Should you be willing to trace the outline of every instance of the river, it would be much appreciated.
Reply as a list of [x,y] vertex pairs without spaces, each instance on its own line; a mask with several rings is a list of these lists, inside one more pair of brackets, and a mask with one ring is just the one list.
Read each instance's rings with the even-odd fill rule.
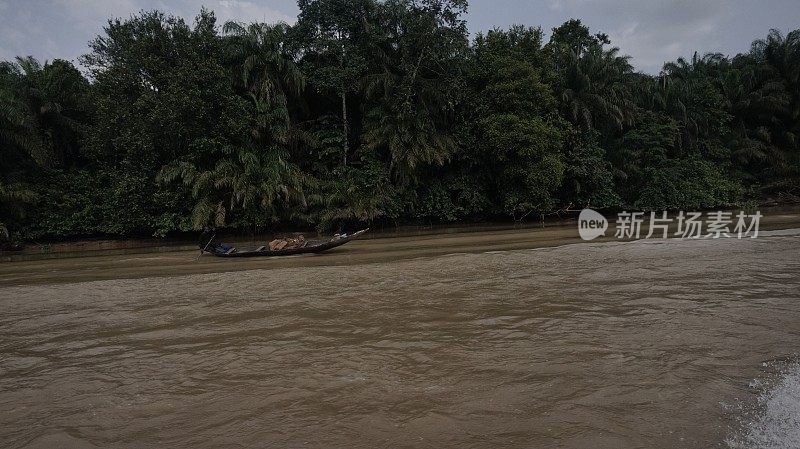
[[800,370],[796,364],[800,340],[800,230],[762,232],[758,239],[672,240],[573,244],[548,248],[427,255],[402,260],[319,266],[280,266],[254,270],[3,287],[0,317],[0,441],[7,447],[358,447],[765,448],[800,447]]

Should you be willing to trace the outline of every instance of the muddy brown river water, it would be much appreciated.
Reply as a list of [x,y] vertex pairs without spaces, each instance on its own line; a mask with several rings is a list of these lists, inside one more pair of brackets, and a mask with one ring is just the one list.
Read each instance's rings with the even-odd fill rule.
[[[800,372],[796,358],[800,349],[800,230],[764,232],[758,239],[682,240],[595,243],[475,253],[425,254],[421,257],[323,266],[264,266],[254,270],[48,284],[39,272],[41,285],[12,285],[0,289],[0,445],[7,447],[366,447],[761,448],[800,447]],[[21,273],[10,266],[0,279],[19,284]],[[60,262],[51,270],[83,273]]]

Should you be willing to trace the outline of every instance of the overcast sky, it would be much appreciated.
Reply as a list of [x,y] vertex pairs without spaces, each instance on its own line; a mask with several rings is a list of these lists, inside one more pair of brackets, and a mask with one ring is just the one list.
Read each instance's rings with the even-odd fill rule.
[[[718,52],[730,55],[746,51],[753,40],[765,36],[771,27],[785,31],[800,28],[800,0],[493,0],[471,0],[468,22],[471,33],[517,23],[542,27],[547,31],[570,18],[579,18],[595,32],[606,32],[614,44],[633,57],[632,63],[637,69],[656,74],[664,62],[682,56],[689,57],[695,50],[701,53]],[[225,20],[294,22],[298,10],[294,0],[0,0],[0,60],[7,60],[19,55],[32,55],[40,59],[59,58],[73,60],[87,51],[87,42],[101,31],[109,17],[126,17],[143,9],[158,9],[192,19],[203,5],[214,10],[221,24]]]

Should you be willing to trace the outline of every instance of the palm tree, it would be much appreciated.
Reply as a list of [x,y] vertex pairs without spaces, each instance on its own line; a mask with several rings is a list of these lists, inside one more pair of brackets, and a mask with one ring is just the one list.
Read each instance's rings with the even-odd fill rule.
[[27,206],[37,199],[37,194],[22,182],[6,183],[0,182],[0,208],[3,212],[0,218],[0,227],[7,236],[8,231],[5,224],[2,220],[14,218],[24,217]]
[[[757,62],[762,62],[766,69],[765,77],[773,83],[780,84],[785,92],[789,103],[776,112],[776,116],[782,123],[776,130],[783,145],[797,150],[800,138],[800,30],[793,31],[785,36],[779,31],[772,29],[765,40],[755,41],[751,50],[751,54]],[[775,90],[776,86],[770,87]]]
[[721,54],[711,53],[701,56],[696,52],[691,59],[679,58],[675,61],[666,63],[658,76],[649,78],[638,86],[637,101],[640,107],[662,113],[677,121],[680,126],[680,137],[677,149],[684,153],[698,148],[698,142],[716,139],[727,127],[731,118],[723,90],[722,83],[725,74],[729,72],[731,65],[729,60]]
[[6,122],[0,138],[6,140],[11,139],[24,148],[38,164],[46,167],[64,165],[74,160],[77,156],[78,136],[84,112],[80,110],[83,95],[88,86],[88,82],[69,62],[58,60],[42,65],[34,58],[30,57],[17,57],[15,63],[2,63],[1,75],[7,87],[1,95],[0,101],[4,106],[1,120]]
[[278,203],[304,203],[303,190],[304,185],[308,180],[295,166],[287,162],[278,149],[271,151],[261,151],[250,148],[237,148],[225,147],[216,162],[208,167],[193,161],[177,161],[164,167],[159,174],[159,180],[169,183],[179,180],[186,186],[195,202],[192,213],[192,225],[198,230],[210,226],[218,227],[233,224],[231,214],[238,213],[239,223],[263,224],[278,217]]
[[321,197],[315,198],[321,207],[319,228],[325,228],[340,225],[349,221],[371,222],[377,218],[387,215],[386,207],[396,198],[397,192],[387,178],[382,167],[368,164],[358,169],[350,166],[338,167],[335,171],[338,178],[324,184]]
[[19,96],[19,89],[22,75],[17,64],[2,62],[0,66],[0,246],[9,239],[8,222],[25,215],[26,207],[35,200],[36,194],[22,181],[19,170],[32,155],[40,156],[43,152],[43,144],[39,135],[35,119]]
[[716,77],[728,62],[726,57],[720,53],[707,53],[701,57],[696,51],[692,57],[691,61],[687,61],[684,57],[679,57],[676,61],[665,63],[662,69],[662,74],[670,77],[674,79],[681,79],[686,80],[694,78],[699,78]]
[[605,50],[599,46],[592,46],[579,56],[572,51],[563,77],[563,89],[561,94],[562,106],[567,117],[575,124],[585,129],[599,129],[605,126],[618,130],[630,121],[633,107],[627,81],[632,71],[628,56],[618,56],[619,49],[615,48]]
[[763,79],[763,71],[752,65],[747,65],[732,68],[720,76],[719,83],[732,119],[731,124],[731,140],[729,144],[733,150],[733,156],[741,165],[747,165],[768,163],[774,167],[781,167],[785,165],[785,159],[772,143],[774,137],[768,127],[778,111],[785,110],[791,100],[780,84]]
[[387,70],[384,74],[370,78],[367,83],[366,95],[373,102],[366,114],[366,130],[363,136],[365,149],[372,151],[387,150],[389,157],[389,173],[404,182],[414,179],[418,166],[426,164],[444,164],[455,149],[455,143],[444,125],[444,117],[449,108],[441,84],[438,80],[419,77],[409,80],[404,78],[414,75],[404,74],[393,74]]
[[246,26],[229,20],[222,29],[227,35],[227,53],[238,74],[240,86],[260,101],[286,107],[288,95],[299,95],[305,87],[305,78],[295,63],[285,44],[290,27],[281,22],[275,24],[253,23]]
[[794,30],[785,36],[778,30],[772,29],[765,40],[758,40],[753,43],[751,50],[751,55],[755,56],[758,62],[766,62],[773,71],[778,76],[789,86],[797,86],[800,81],[800,30]]
[[[365,132],[362,136],[365,150],[384,153],[388,158],[390,176],[404,183],[415,179],[420,166],[428,164],[442,165],[450,158],[456,146],[450,132],[450,119],[454,106],[454,80],[459,70],[454,57],[460,50],[458,39],[454,38],[446,27],[442,27],[432,11],[422,10],[406,18],[400,3],[386,3],[384,22],[380,25],[390,32],[372,41],[372,56],[381,66],[381,70],[365,77],[363,82],[365,101]],[[400,26],[396,21],[401,21],[405,26]]]
[[164,182],[182,181],[195,201],[192,214],[192,224],[197,229],[212,226],[223,226],[237,223],[260,224],[277,218],[280,204],[292,202],[304,204],[303,187],[313,181],[288,160],[288,146],[297,139],[297,133],[291,125],[286,97],[299,95],[304,87],[304,78],[284,47],[288,26],[282,23],[271,25],[255,23],[245,26],[229,21],[223,28],[228,35],[227,54],[236,75],[235,84],[250,102],[254,125],[246,142],[215,148],[210,158],[195,157],[188,160],[177,161],[164,167],[159,174],[159,179]]
[[35,118],[21,97],[22,73],[18,65],[3,61],[0,65],[0,150],[4,154],[0,154],[0,163],[4,159],[11,157],[10,152],[14,149],[19,149],[38,159],[44,158],[44,145],[38,132]]
[[228,37],[227,54],[237,77],[236,84],[245,92],[256,112],[256,125],[252,130],[252,137],[259,143],[267,147],[277,140],[284,145],[289,145],[307,140],[307,136],[291,123],[288,105],[290,98],[298,98],[305,88],[306,80],[286,46],[287,36],[290,29],[284,22],[271,25],[260,23],[253,23],[245,27],[238,23],[228,21],[223,28]]

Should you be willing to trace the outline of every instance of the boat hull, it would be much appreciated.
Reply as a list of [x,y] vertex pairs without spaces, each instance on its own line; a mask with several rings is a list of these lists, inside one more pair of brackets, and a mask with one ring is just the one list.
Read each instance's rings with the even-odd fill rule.
[[310,243],[303,247],[274,250],[265,249],[260,251],[256,250],[240,251],[226,252],[210,250],[204,250],[217,257],[233,258],[238,257],[265,257],[284,256],[311,253],[319,253],[345,244],[357,238],[366,232],[369,229],[363,229],[343,238],[335,239],[319,243]]

